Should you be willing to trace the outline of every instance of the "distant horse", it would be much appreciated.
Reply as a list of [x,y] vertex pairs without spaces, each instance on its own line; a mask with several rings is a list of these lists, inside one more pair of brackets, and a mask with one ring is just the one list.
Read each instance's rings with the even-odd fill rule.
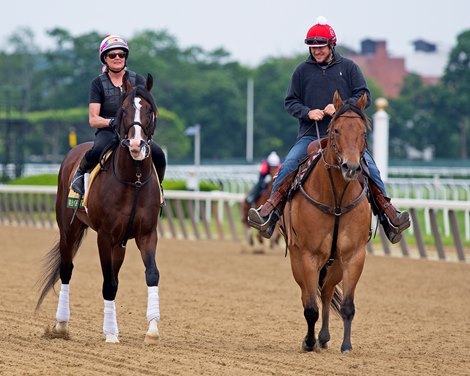
[[150,91],[153,85],[153,78],[148,74],[145,86],[137,86],[133,88],[126,79],[123,84],[124,92],[121,98],[121,104],[116,117],[116,132],[120,140],[120,144],[103,165],[100,172],[95,176],[86,197],[86,211],[82,208],[73,210],[67,204],[71,179],[83,156],[93,143],[80,144],[68,153],[61,165],[58,178],[58,190],[56,202],[56,213],[60,236],[59,241],[46,256],[42,278],[38,281],[41,291],[36,308],[40,306],[49,290],[53,288],[59,277],[62,282],[56,316],[57,321],[51,332],[54,336],[67,338],[69,334],[68,322],[70,318],[69,303],[69,284],[72,274],[74,259],[88,226],[97,232],[97,241],[103,277],[102,293],[104,301],[104,318],[103,331],[107,342],[119,342],[115,303],[119,280],[118,275],[124,259],[127,239],[134,238],[144,263],[146,282],[148,289],[147,318],[149,325],[145,339],[145,343],[156,343],[159,337],[158,322],[160,317],[158,288],[159,274],[156,263],[157,225],[160,209],[161,194],[159,182],[150,155],[150,142],[155,129],[158,111]]
[[[361,160],[366,147],[366,129],[368,121],[364,111],[367,96],[362,96],[356,104],[343,101],[337,91],[332,99],[337,112],[329,124],[327,146],[322,150],[316,165],[300,186],[300,192],[295,193],[287,204],[283,214],[283,226],[290,255],[293,276],[301,289],[301,298],[308,329],[302,345],[304,352],[326,348],[330,339],[329,326],[329,308],[342,317],[344,325],[344,336],[340,351],[345,352],[352,350],[350,338],[352,321],[355,313],[354,292],[362,272],[371,228],[371,211],[367,198],[367,189],[362,185]],[[315,325],[319,317],[319,298],[322,304],[322,326],[317,340],[315,333]]]
[[245,237],[247,241],[247,245],[255,252],[265,252],[265,245],[267,241],[269,245],[269,248],[273,249],[279,242],[280,238],[279,225],[277,225],[275,230],[272,236],[269,240],[265,239],[259,232],[248,225],[248,212],[251,207],[255,207],[257,208],[264,204],[270,196],[273,183],[273,179],[266,185],[266,188],[262,192],[260,196],[256,201],[254,205],[250,205],[245,198],[242,207],[242,215],[241,219],[245,232]]

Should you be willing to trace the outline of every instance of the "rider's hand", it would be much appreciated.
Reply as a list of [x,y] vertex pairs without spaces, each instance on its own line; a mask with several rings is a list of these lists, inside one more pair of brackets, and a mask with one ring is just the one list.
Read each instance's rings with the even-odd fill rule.
[[109,123],[109,127],[113,129],[115,128],[115,119],[113,118],[111,118]]
[[323,110],[315,109],[314,110],[310,110],[308,113],[308,118],[311,120],[315,121],[319,121],[323,119],[324,115],[325,115]]
[[328,104],[324,109],[323,111],[325,115],[329,115],[329,116],[333,117],[336,111],[336,110],[333,104]]

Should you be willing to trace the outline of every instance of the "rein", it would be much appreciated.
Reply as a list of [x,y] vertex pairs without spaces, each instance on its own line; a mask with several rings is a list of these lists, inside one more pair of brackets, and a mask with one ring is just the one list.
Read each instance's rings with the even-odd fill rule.
[[133,182],[126,181],[122,179],[116,174],[115,157],[115,153],[113,153],[112,160],[113,171],[113,175],[119,183],[130,186],[135,187],[133,202],[131,209],[130,214],[129,220],[126,227],[126,232],[124,237],[120,244],[121,248],[125,248],[128,240],[131,234],[131,231],[135,216],[138,198],[141,188],[149,182],[152,177],[152,169],[149,174],[144,181],[141,181],[142,173],[142,161],[133,161],[136,168],[136,175],[137,181]]

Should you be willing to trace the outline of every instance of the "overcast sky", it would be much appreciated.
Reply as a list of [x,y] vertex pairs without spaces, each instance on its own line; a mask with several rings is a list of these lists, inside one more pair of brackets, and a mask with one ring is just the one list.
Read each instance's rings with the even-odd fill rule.
[[23,1],[3,0],[2,5],[2,20],[0,24],[0,49],[5,49],[8,37],[19,27],[30,27],[35,34],[35,42],[41,47],[47,47],[47,30],[57,27],[66,28],[74,37],[94,30],[104,35],[112,33],[130,38],[137,32],[144,30],[166,30],[177,39],[179,47],[199,46],[208,51],[221,47],[230,52],[233,58],[244,64],[256,65],[269,56],[289,56],[306,50],[303,41],[307,31],[319,15],[324,15],[336,32],[339,43],[358,50],[360,46],[360,41],[366,38],[386,40],[389,53],[395,56],[403,56],[411,51],[411,41],[422,38],[448,50],[455,45],[457,35],[470,28],[470,0],[449,0],[445,1],[417,0],[337,0],[333,1],[279,0],[128,0],[99,1],[95,0],[31,0]]

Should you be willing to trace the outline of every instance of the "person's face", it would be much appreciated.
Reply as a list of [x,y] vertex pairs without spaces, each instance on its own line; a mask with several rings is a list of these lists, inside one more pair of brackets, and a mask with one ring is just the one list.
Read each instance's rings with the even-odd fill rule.
[[118,49],[114,50],[112,50],[107,53],[105,57],[105,62],[107,63],[108,67],[112,69],[113,70],[119,70],[123,68],[125,64],[126,60],[126,55],[125,51]]
[[316,62],[320,64],[328,62],[331,60],[332,56],[331,50],[328,45],[327,46],[319,47],[310,47],[310,52],[311,50],[312,55],[316,61]]

